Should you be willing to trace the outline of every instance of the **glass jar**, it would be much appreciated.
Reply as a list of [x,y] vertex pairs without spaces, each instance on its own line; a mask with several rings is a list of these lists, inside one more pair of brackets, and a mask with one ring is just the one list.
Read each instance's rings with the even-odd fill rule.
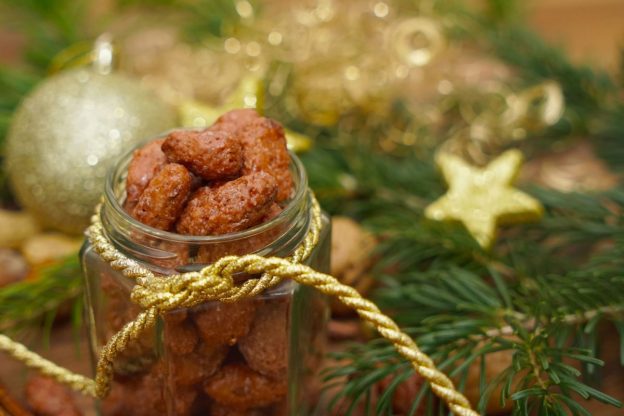
[[[328,315],[326,301],[317,291],[285,280],[278,286],[255,298],[233,303],[208,302],[192,309],[180,309],[169,312],[135,344],[125,350],[114,365],[115,371],[111,394],[98,405],[99,414],[107,416],[146,415],[316,415],[320,381],[318,375],[324,347],[325,323]],[[248,230],[219,236],[197,236],[181,235],[152,228],[135,220],[123,209],[127,168],[132,156],[130,151],[112,170],[107,180],[101,218],[106,235],[119,251],[161,276],[197,270],[225,255],[259,254],[265,256],[287,257],[305,237],[310,223],[311,202],[305,170],[296,156],[291,154],[291,169],[295,185],[292,196],[277,217]],[[130,295],[134,282],[115,271],[86,242],[80,255],[86,280],[87,315],[93,364],[107,340],[140,312],[139,307],[131,302]],[[320,240],[306,263],[319,271],[328,272],[330,248],[330,224],[327,216],[323,215],[323,228]]]

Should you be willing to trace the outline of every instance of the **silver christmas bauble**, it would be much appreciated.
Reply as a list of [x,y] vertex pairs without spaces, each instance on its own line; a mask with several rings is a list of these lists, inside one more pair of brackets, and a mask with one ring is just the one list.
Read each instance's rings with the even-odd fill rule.
[[88,220],[104,189],[104,181],[108,168],[115,159],[139,142],[173,127],[176,121],[173,110],[139,85],[136,81],[116,73],[105,75],[86,68],[65,71],[45,80],[31,93],[26,97],[14,115],[6,141],[6,165],[17,199],[44,225],[69,233],[80,233],[88,224]]

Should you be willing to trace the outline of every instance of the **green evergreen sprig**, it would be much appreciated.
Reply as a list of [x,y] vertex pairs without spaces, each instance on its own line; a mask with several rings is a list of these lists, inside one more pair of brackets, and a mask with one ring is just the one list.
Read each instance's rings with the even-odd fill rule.
[[[419,345],[463,385],[470,364],[485,366],[488,354],[504,350],[513,356],[513,364],[489,386],[483,381],[481,407],[482,411],[495,385],[506,385],[500,400],[512,401],[518,413],[538,411],[542,414],[561,414],[564,408],[575,414],[584,414],[579,403],[580,398],[591,398],[620,406],[618,402],[583,381],[582,373],[569,366],[569,359],[577,360],[587,373],[602,363],[597,357],[597,332],[601,322],[613,322],[621,329],[624,316],[624,258],[622,254],[624,226],[620,213],[624,206],[624,188],[596,194],[566,193],[534,187],[528,191],[541,200],[547,211],[541,223],[506,228],[493,252],[482,251],[460,225],[433,223],[421,216],[425,207],[444,191],[429,157],[398,158],[369,151],[361,147],[317,146],[317,147],[303,157],[312,183],[324,205],[339,213],[354,216],[381,239],[377,255],[380,260],[373,272],[382,285],[374,293],[375,301],[415,338]],[[346,414],[360,406],[370,409],[370,414],[391,414],[393,392],[400,383],[390,384],[386,393],[372,401],[377,384],[388,377],[408,378],[413,370],[384,342],[371,342],[334,355],[343,366],[328,370],[326,377],[328,384],[348,376],[346,387],[333,396],[332,405]],[[428,405],[428,414],[442,414],[438,406]],[[418,399],[433,403],[432,393],[428,392]]]
[[14,332],[24,329],[42,326],[49,329],[59,310],[68,307],[76,326],[80,325],[82,314],[81,309],[70,306],[76,301],[80,302],[83,288],[82,281],[82,273],[77,255],[72,255],[38,271],[36,279],[19,282],[0,289],[0,332]]

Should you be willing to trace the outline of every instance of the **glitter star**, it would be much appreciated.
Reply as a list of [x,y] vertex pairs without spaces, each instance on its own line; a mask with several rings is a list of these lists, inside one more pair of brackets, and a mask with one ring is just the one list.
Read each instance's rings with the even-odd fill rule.
[[436,163],[441,170],[444,178],[449,187],[448,192],[426,208],[425,215],[429,219],[441,221],[460,221],[483,248],[490,248],[495,240],[497,226],[503,224],[533,221],[539,219],[544,211],[539,201],[523,192],[513,188],[512,184],[520,168],[522,161],[522,153],[517,150],[508,150],[483,168],[471,166],[459,157],[446,153],[439,153],[436,158]]

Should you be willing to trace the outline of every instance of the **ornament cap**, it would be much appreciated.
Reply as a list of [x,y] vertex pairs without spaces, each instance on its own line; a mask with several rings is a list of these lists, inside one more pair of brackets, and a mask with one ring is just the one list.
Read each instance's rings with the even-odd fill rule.
[[95,41],[92,53],[92,67],[97,72],[104,75],[111,73],[113,69],[115,51],[112,43],[113,38],[110,33],[102,33]]

